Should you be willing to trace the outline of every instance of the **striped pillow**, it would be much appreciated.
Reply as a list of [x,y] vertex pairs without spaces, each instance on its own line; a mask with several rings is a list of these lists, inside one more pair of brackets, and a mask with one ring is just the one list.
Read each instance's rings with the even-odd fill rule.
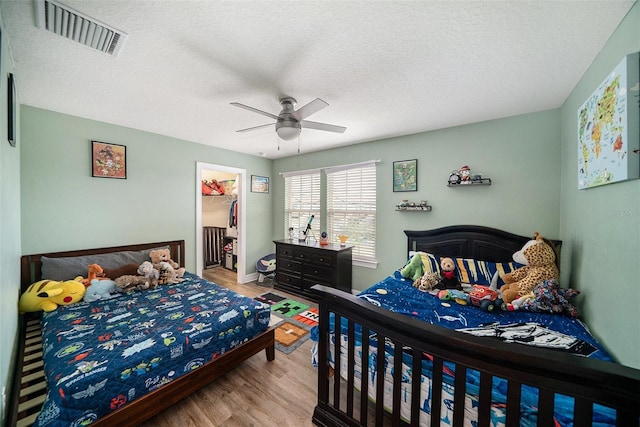
[[[472,259],[449,257],[454,260],[458,277],[461,283],[466,284],[478,284],[490,286],[494,276],[497,272],[501,276],[523,266],[520,264],[512,261],[497,263]],[[420,252],[422,259],[424,272],[434,272],[440,274],[440,261],[443,257],[433,254]],[[503,282],[500,279],[499,284]]]

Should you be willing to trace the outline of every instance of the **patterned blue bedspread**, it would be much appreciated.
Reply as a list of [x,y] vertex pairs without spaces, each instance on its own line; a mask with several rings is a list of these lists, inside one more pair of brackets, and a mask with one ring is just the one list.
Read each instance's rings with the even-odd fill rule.
[[113,299],[58,307],[55,311],[43,314],[42,321],[44,368],[48,386],[48,394],[35,426],[73,426],[86,425],[136,399],[194,370],[266,330],[270,319],[270,306],[241,295],[189,273],[184,274],[185,281],[179,284],[161,286],[153,290],[137,291],[118,295]]
[[[526,345],[534,345],[577,354],[581,356],[611,361],[611,357],[598,341],[592,336],[584,324],[578,320],[564,315],[538,313],[527,311],[495,311],[489,314],[474,306],[457,304],[453,301],[442,301],[436,296],[412,287],[412,281],[405,279],[397,272],[361,292],[358,297],[380,307],[430,323],[448,328]],[[369,377],[369,398],[374,401],[377,377],[384,378],[385,405],[390,402],[393,390],[393,348],[386,344],[385,371],[378,374],[375,356],[377,345],[377,338],[374,333],[370,338],[368,367]],[[476,426],[478,394],[479,371],[468,370],[465,402],[465,425]],[[522,386],[520,426],[536,426],[538,391],[531,386]],[[505,426],[506,381],[494,378],[491,418],[493,426]],[[403,358],[403,371],[401,417],[408,419],[411,407],[411,355],[404,353]],[[448,405],[453,402],[453,364],[446,362],[442,397],[443,412],[439,425],[450,425]],[[555,395],[555,418],[558,425],[572,426],[573,399],[566,396]],[[593,419],[595,426],[615,425],[615,411],[595,404]],[[432,366],[430,360],[424,360],[422,368],[421,399],[432,395],[430,378],[432,373]],[[346,373],[348,368],[347,351],[347,321],[343,317],[341,325],[341,372]],[[361,327],[355,324],[356,379],[362,375],[360,356],[362,352]],[[335,352],[334,318],[333,313],[329,319],[330,364],[335,364]],[[420,425],[429,425],[431,411],[429,401],[421,400]],[[318,342],[318,326],[311,330],[312,339]],[[317,367],[316,343],[312,362]]]
[[[453,301],[442,301],[436,296],[419,290],[412,286],[412,281],[404,279],[398,271],[360,293],[358,297],[394,312],[407,315],[432,324],[485,336],[495,336],[505,341],[516,342],[527,345],[535,345],[578,354],[594,358],[611,361],[611,356],[591,334],[581,321],[568,316],[524,311],[495,311],[491,313],[485,312],[474,306],[457,304]],[[536,337],[526,336],[526,329],[530,329]],[[538,326],[537,330],[532,330],[534,324]],[[509,334],[510,328],[516,332]]]

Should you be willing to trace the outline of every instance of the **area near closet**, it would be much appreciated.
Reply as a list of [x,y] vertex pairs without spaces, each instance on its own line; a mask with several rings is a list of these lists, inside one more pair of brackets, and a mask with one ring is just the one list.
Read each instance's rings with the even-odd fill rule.
[[237,242],[238,234],[238,191],[237,186],[238,178],[236,174],[227,172],[210,170],[202,170],[202,214],[203,236],[203,252],[204,268],[210,268],[221,266],[235,272],[237,268],[238,246]]

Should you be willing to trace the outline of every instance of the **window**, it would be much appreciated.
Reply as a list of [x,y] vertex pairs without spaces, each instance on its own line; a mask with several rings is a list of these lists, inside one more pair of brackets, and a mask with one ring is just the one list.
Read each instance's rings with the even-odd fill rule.
[[[313,170],[282,173],[285,180],[285,237],[289,236],[289,228],[293,228],[293,235],[296,239],[300,232],[305,230],[310,217],[314,216],[312,223],[312,235],[319,239],[319,230],[326,229],[330,242],[337,243],[337,236],[341,234],[349,236],[347,243],[353,246],[353,260],[355,264],[368,267],[376,267],[376,161],[368,161],[360,163]],[[326,174],[326,181],[321,180],[323,170]],[[322,222],[323,216],[327,223]]]
[[305,230],[311,215],[315,215],[312,224],[312,231],[316,236],[319,234],[321,215],[321,195],[320,170],[296,173],[292,175],[285,174],[285,233],[289,238],[289,229],[293,227],[293,235],[296,239],[300,232]]
[[342,234],[349,236],[347,242],[353,246],[353,261],[376,262],[376,172],[375,161],[358,164],[326,169],[327,179],[327,232],[331,238]]

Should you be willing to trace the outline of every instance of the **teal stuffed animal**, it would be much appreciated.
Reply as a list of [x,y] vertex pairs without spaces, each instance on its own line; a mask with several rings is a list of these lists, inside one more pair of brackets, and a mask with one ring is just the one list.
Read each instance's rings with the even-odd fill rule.
[[422,257],[419,253],[416,253],[404,267],[400,271],[401,275],[405,278],[410,279],[415,282],[417,280],[421,278],[424,272]]
[[91,302],[96,301],[102,299],[109,299],[114,297],[112,293],[116,292],[116,281],[106,279],[102,280],[93,279],[91,282],[90,286],[87,287],[84,297],[84,302]]

